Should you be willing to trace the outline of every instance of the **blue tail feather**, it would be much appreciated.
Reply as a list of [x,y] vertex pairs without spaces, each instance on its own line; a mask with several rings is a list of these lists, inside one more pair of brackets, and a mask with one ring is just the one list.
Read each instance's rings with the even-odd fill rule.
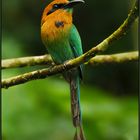
[[75,132],[74,140],[85,140],[84,132],[82,126],[82,118],[80,104],[80,78],[76,76],[77,77],[72,77],[70,81],[71,98],[71,108],[72,114],[73,124],[76,129],[76,134]]

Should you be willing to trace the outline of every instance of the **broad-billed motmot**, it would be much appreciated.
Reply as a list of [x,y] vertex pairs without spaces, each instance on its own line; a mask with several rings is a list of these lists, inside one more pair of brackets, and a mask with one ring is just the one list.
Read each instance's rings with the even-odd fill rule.
[[[41,23],[41,34],[42,40],[53,60],[56,64],[61,64],[68,60],[72,59],[79,56],[83,54],[81,41],[80,36],[74,24],[73,23],[72,12],[73,14],[73,6],[74,6],[79,3],[84,3],[84,1],[82,0],[70,0],[72,1],[66,0],[54,0],[46,7],[43,13]],[[80,105],[80,81],[82,78],[82,66],[79,66],[68,71],[64,71],[63,74],[64,78],[68,81],[70,85],[71,97],[71,108],[72,114],[73,124],[76,129],[76,134],[75,132],[74,140],[85,140],[84,132],[82,126],[82,121]]]

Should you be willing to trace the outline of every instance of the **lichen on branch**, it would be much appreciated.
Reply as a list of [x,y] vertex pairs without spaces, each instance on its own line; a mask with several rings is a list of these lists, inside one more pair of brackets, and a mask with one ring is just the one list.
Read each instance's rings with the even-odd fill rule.
[[[15,68],[30,66],[45,65],[45,67],[48,66],[54,66],[54,63],[50,55],[48,53],[47,55],[37,56],[25,57],[17,58],[2,60],[2,69]],[[85,64],[89,64],[93,66],[95,65],[107,63],[121,63],[130,61],[134,61],[138,60],[138,51],[133,51],[135,52],[129,52],[117,54],[105,55],[98,55],[92,58],[87,62],[85,62]]]
[[21,67],[29,66],[44,65],[52,65],[53,63],[52,59],[50,55],[43,55],[41,56],[34,56],[26,57],[18,58],[8,59],[2,60],[2,69],[14,68]]
[[101,64],[105,64],[116,63],[114,64],[119,63],[121,63],[134,61],[138,61],[138,51],[133,51],[135,52],[128,52],[116,54],[106,55],[98,55],[90,59],[90,60],[86,63],[91,65],[93,66]]

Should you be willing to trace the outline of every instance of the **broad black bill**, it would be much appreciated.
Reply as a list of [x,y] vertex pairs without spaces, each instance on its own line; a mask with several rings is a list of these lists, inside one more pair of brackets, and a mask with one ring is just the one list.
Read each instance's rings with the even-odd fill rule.
[[85,1],[83,0],[71,0],[73,1],[69,1],[69,3],[65,5],[64,4],[64,9],[69,8],[71,8],[76,5],[80,3],[85,3]]

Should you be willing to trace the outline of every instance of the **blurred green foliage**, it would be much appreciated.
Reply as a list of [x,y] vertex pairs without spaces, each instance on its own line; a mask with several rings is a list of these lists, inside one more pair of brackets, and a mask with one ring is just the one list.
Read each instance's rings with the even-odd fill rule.
[[[18,88],[14,87],[7,90],[3,90],[2,103],[2,113],[3,123],[2,127],[3,133],[5,140],[43,140],[72,140],[72,136],[74,135],[74,129],[72,125],[70,110],[69,89],[68,84],[62,80],[54,78],[49,78],[45,80],[34,81],[24,85],[20,85]],[[137,132],[138,124],[138,111],[137,98],[125,97],[119,98],[115,96],[109,96],[107,92],[104,91],[97,87],[86,86],[82,84],[81,93],[81,101],[83,113],[83,121],[86,135],[88,140],[98,139],[99,140],[138,140],[138,130]]]
[[[138,140],[138,102],[137,98],[138,92],[138,64],[136,62],[122,64],[104,65],[94,67],[86,66],[84,72],[84,79],[81,85],[81,101],[83,113],[83,121],[87,140]],[[26,84],[13,87],[2,91],[2,126],[3,140],[59,140],[71,140],[74,134],[74,130],[72,124],[70,110],[70,101],[68,84],[58,76],[54,76],[43,80],[33,81]],[[36,1],[32,0],[28,1],[14,0],[5,0],[3,3],[3,16],[2,27],[3,32],[2,41],[2,59],[28,56],[41,55],[47,53],[41,41],[40,34],[40,21],[42,12],[44,8],[51,0],[46,0]],[[82,39],[84,52],[96,45],[114,31],[123,21],[126,17],[129,10],[132,6],[134,0],[130,1],[126,0],[100,1],[86,0],[86,4],[75,7],[74,14],[74,22],[80,33]],[[137,50],[138,46],[137,41],[137,22],[136,22],[125,37],[111,46],[110,49],[105,52],[109,54],[128,51]],[[30,68],[28,67],[20,69],[11,69],[2,71],[2,77],[5,78],[41,68],[40,66]]]

